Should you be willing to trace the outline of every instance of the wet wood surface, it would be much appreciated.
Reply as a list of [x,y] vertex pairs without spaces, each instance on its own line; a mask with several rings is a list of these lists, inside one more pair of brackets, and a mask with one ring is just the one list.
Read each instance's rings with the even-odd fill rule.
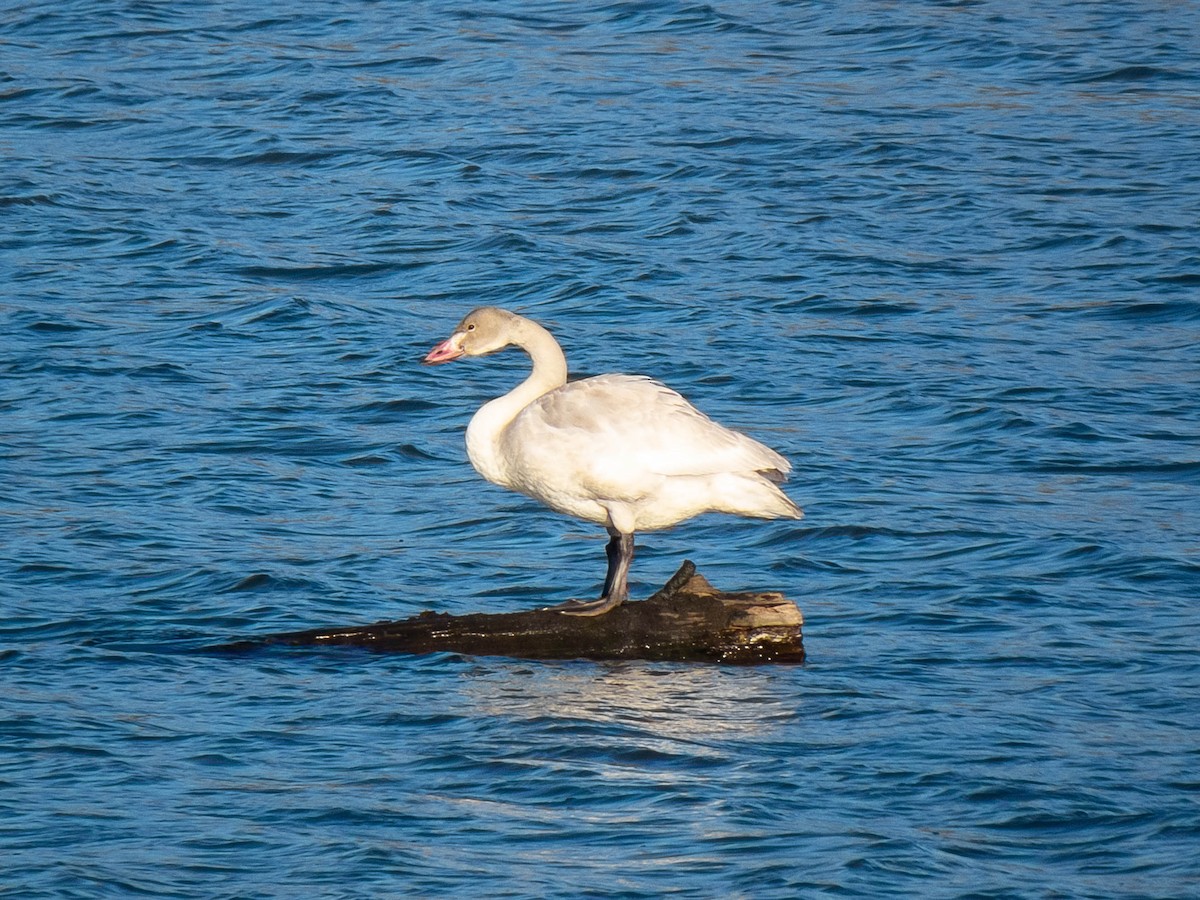
[[452,615],[427,611],[409,619],[266,635],[208,648],[212,651],[231,653],[251,652],[268,647],[358,647],[378,652],[409,653],[447,652],[533,659],[631,659],[712,662],[742,664],[803,662],[802,615],[795,603],[776,592],[727,592],[716,589],[687,561],[662,589],[646,600],[629,602],[606,614],[591,618],[564,615],[554,610],[536,609],[510,613]]

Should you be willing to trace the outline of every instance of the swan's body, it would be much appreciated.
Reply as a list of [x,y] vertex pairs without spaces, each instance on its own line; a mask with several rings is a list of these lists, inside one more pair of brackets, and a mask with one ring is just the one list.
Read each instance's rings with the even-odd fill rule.
[[745,435],[718,425],[669,388],[642,376],[603,375],[568,383],[565,357],[552,335],[537,323],[499,308],[483,307],[467,315],[449,338],[427,354],[426,363],[442,363],[464,356],[484,355],[514,344],[527,352],[534,363],[531,375],[511,392],[484,405],[472,418],[466,436],[468,455],[475,469],[488,481],[533,497],[554,510],[605,526],[610,533],[608,575],[601,599],[590,602],[573,601],[560,609],[572,614],[597,615],[620,605],[628,598],[627,577],[635,531],[661,529],[707,511],[765,518],[800,518],[803,512],[779,489],[791,466],[781,455]]

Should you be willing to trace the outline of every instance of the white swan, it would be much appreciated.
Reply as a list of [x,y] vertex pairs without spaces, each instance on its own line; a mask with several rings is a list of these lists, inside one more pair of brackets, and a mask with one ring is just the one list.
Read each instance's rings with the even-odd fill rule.
[[515,345],[532,357],[532,375],[510,392],[484,405],[472,418],[465,436],[470,463],[487,481],[531,496],[557,511],[606,526],[609,534],[607,575],[601,597],[594,601],[571,601],[553,608],[571,615],[601,615],[628,600],[627,580],[636,531],[666,528],[692,516],[711,511],[763,518],[802,518],[802,511],[779,489],[791,466],[781,455],[745,435],[715,423],[672,390],[646,377],[608,374],[568,383],[565,357],[551,333],[533,321],[496,307],[482,307],[466,315],[449,338],[430,350],[423,362],[436,365],[467,356],[481,356]]

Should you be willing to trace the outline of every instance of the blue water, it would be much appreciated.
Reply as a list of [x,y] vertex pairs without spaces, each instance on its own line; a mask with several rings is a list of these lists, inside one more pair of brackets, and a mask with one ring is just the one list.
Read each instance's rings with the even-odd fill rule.
[[[1192,3],[614,3],[158,3],[58,1],[6,5],[0,23],[0,893],[14,897],[1186,897],[1200,892],[1200,139],[1199,7]],[[443,611],[505,611],[596,592],[603,575],[603,534],[480,481],[466,462],[461,435],[473,409],[523,376],[517,353],[427,370],[417,360],[477,304],[515,306],[556,331],[575,373],[650,373],[790,457],[802,522],[705,518],[641,539],[632,588],[645,595],[689,557],[719,587],[785,590],[806,614],[804,667],[734,668],[276,651],[235,658],[192,651],[234,637]]]

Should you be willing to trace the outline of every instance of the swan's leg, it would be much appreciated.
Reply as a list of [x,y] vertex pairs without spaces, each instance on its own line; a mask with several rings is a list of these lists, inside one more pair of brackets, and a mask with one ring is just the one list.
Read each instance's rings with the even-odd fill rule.
[[599,616],[616,608],[628,600],[628,590],[627,579],[634,552],[634,534],[624,534],[609,527],[610,539],[606,548],[608,567],[603,594],[599,599],[592,601],[574,600],[549,608],[567,615],[584,616]]
[[[621,564],[621,556],[622,550],[621,543],[622,537],[620,533],[609,527],[610,539],[606,546],[607,571],[604,585],[601,596],[608,597],[612,595],[615,580]],[[622,588],[625,592],[625,599],[627,599],[627,585],[623,579]],[[625,574],[627,579],[629,564],[625,564]],[[632,535],[629,540],[632,544]]]

